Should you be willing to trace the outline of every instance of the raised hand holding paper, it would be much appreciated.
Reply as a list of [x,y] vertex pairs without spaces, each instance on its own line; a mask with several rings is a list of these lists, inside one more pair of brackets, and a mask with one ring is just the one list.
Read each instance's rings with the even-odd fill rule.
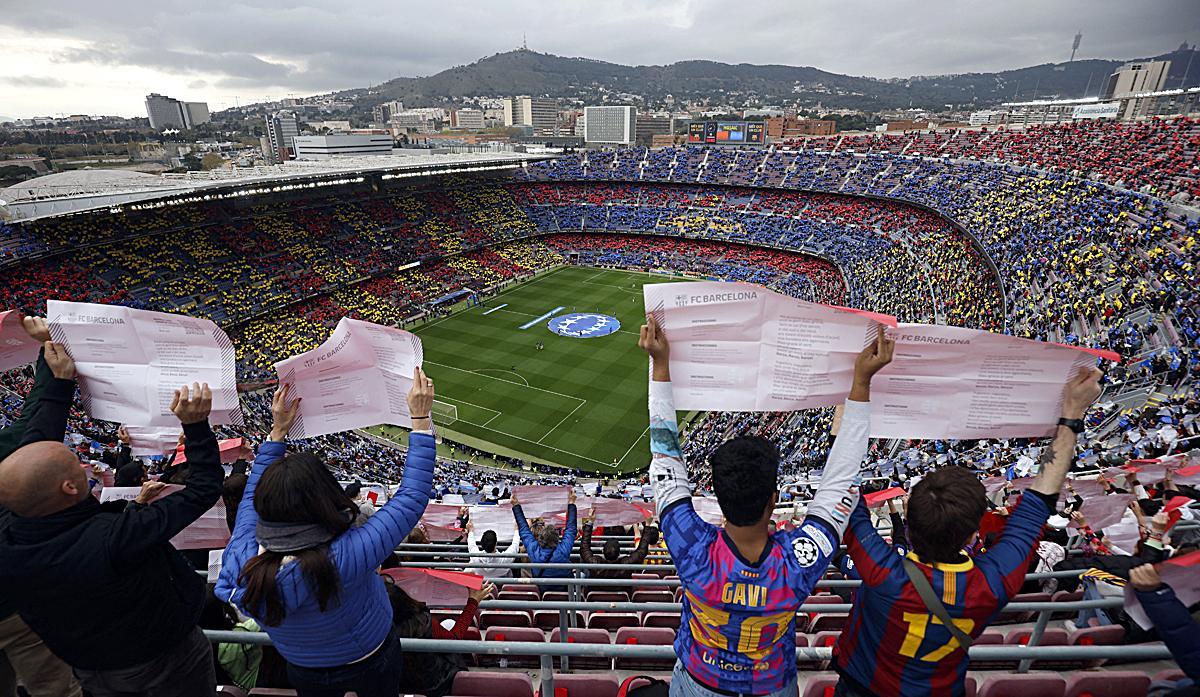
[[76,364],[83,404],[88,414],[95,418],[141,426],[178,427],[180,421],[170,409],[175,390],[181,385],[208,384],[212,391],[212,409],[208,420],[213,424],[243,424],[236,384],[234,347],[227,335],[210,320],[117,306],[49,300],[47,304],[50,330],[55,341],[65,344]]
[[419,337],[403,330],[343,317],[328,340],[315,349],[275,363],[280,383],[291,386],[291,396],[300,399],[299,413],[287,433],[288,438],[296,439],[328,434],[385,423],[408,427],[412,424],[406,395],[412,386],[414,369],[422,363],[423,351]]

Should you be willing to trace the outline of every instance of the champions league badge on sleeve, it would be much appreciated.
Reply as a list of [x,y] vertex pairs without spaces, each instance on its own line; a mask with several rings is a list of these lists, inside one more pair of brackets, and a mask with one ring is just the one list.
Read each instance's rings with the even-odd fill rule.
[[572,313],[555,317],[548,322],[547,327],[550,331],[561,336],[576,338],[592,338],[605,336],[618,331],[621,325],[616,318],[606,315],[594,313]]

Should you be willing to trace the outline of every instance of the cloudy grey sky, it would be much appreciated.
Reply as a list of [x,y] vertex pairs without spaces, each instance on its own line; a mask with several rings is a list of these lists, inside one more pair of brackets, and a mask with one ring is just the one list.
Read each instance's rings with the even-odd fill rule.
[[601,0],[493,0],[489,2],[380,0],[45,0],[30,2],[0,0],[0,41],[5,59],[0,82],[0,115],[18,117],[64,113],[144,115],[143,96],[151,90],[190,100],[206,100],[214,110],[241,103],[369,85],[397,76],[425,75],[519,46],[524,31],[533,50],[633,64],[658,64],[697,58],[734,62],[809,65],[840,73],[886,77],[998,70],[1067,59],[1075,30],[1085,33],[1079,58],[1128,58],[1165,52],[1185,41],[1200,42],[1200,0]]

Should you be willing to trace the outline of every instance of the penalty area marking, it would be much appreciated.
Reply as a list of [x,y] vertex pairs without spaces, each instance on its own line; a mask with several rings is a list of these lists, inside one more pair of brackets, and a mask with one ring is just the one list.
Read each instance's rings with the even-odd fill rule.
[[488,315],[492,313],[502,309],[509,305],[505,302],[504,304],[499,305],[485,311],[480,314],[484,315]]
[[522,380],[525,387],[530,387],[528,381],[522,376],[520,374],[510,370],[485,368],[486,369],[477,369],[470,371],[472,372],[480,374],[485,377],[493,377],[485,374],[488,372],[499,372],[505,374],[511,373]]
[[[458,421],[510,438],[568,455],[615,470],[619,464],[638,443],[646,431],[637,437],[617,464],[605,462],[571,451],[547,445],[481,424],[476,423],[461,418]],[[520,383],[494,376],[481,373],[476,370],[468,370],[427,360],[424,363],[481,376],[538,391],[574,400],[579,402],[573,410],[541,438],[543,439],[560,426],[572,414],[588,401],[585,399]],[[438,398],[450,401],[462,401],[441,396]],[[501,372],[512,372],[498,369]],[[491,419],[486,423],[490,423]]]

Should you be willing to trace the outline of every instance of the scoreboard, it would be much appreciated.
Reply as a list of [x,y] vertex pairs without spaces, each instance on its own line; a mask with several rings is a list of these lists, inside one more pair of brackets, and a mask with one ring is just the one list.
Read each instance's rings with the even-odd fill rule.
[[765,124],[761,122],[731,121],[705,121],[703,122],[691,122],[689,126],[687,142],[695,144],[736,145],[762,145],[765,141]]

